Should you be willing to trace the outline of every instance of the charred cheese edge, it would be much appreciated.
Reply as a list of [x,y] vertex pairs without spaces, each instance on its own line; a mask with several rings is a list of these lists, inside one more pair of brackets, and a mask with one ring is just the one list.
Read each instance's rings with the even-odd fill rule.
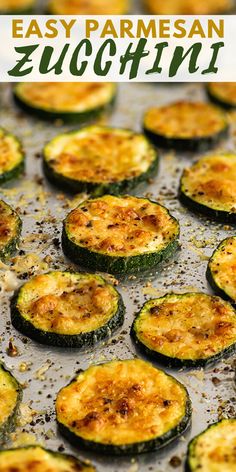
[[13,299],[11,307],[11,316],[14,327],[35,340],[47,344],[68,347],[81,348],[88,347],[105,338],[123,323],[124,313],[124,307],[121,296],[115,288],[101,277],[93,274],[77,273],[56,271],[35,276],[21,287]]
[[156,151],[144,135],[136,133],[130,130],[97,126],[90,126],[78,131],[75,131],[57,136],[50,142],[46,146],[44,150],[44,169],[47,176],[52,182],[59,186],[75,192],[85,192],[100,195],[108,192],[113,193],[119,193],[128,189],[132,188],[140,182],[148,180],[157,170],[159,158]]
[[82,0],[60,0],[60,3],[56,0],[49,1],[48,10],[50,14],[59,15],[63,14],[64,15],[118,15],[127,14],[129,10],[130,4],[129,0],[113,0],[112,2],[109,0],[86,0],[86,3]]
[[229,237],[222,241],[214,252],[212,256],[209,261],[207,271],[207,277],[214,290],[222,296],[236,303],[236,237]]
[[22,389],[17,381],[10,372],[6,369],[4,365],[0,361],[0,441],[4,440],[9,433],[14,430],[15,424],[16,419],[18,411],[18,407],[22,397]]
[[187,367],[193,367],[204,366],[236,351],[236,312],[228,302],[216,297],[201,293],[188,293],[179,295],[171,293],[161,298],[148,301],[143,307],[133,323],[132,330],[132,335],[140,347],[157,360],[161,361],[169,366],[176,367],[186,366]]
[[57,82],[45,83],[41,82],[37,83],[27,83],[21,82],[14,86],[14,97],[18,105],[26,111],[36,115],[40,118],[50,120],[61,119],[65,122],[79,122],[93,117],[104,110],[114,102],[117,88],[115,83],[81,83]]
[[143,126],[145,132],[152,141],[157,145],[162,147],[173,148],[177,150],[196,151],[207,149],[218,143],[220,139],[226,136],[228,132],[228,121],[225,113],[220,109],[213,105],[201,102],[196,102],[180,101],[156,108],[151,108],[145,113]]
[[0,0],[0,14],[23,14],[30,13],[32,10],[35,4],[35,0]]
[[87,200],[83,202],[67,216],[64,222],[62,241],[64,253],[77,264],[97,270],[113,273],[127,274],[131,272],[137,272],[152,268],[164,258],[168,257],[178,245],[179,225],[176,219],[172,217],[166,208],[147,199],[130,196],[118,196],[106,195],[99,198]]
[[195,163],[192,167],[185,169],[182,175],[180,185],[180,197],[182,202],[194,210],[202,212],[217,219],[234,222],[236,221],[236,188],[235,184],[236,174],[236,154],[214,154],[205,156]]
[[52,472],[96,472],[96,469],[92,465],[82,462],[73,456],[52,451],[37,445],[28,446],[0,451],[0,456],[1,472],[22,472],[32,471],[37,472],[45,472],[46,470]]
[[11,256],[15,251],[17,247],[19,240],[21,232],[22,223],[20,218],[16,212],[6,203],[2,200],[0,200],[0,259],[4,260]]
[[199,472],[197,471],[206,472],[236,472],[236,418],[231,419],[224,419],[217,423],[213,424],[193,439],[189,444],[187,457],[186,468],[186,472]]
[[13,135],[9,133],[2,128],[0,128],[0,184],[4,183],[19,176],[22,172],[24,168],[24,155],[20,141]]
[[158,0],[144,0],[144,4],[150,13],[156,15],[203,15],[220,14],[230,12],[233,8],[233,0],[208,0],[207,2],[204,0],[198,0],[197,2],[194,0],[164,0],[166,1]]
[[227,109],[232,109],[236,108],[236,83],[225,82],[222,82],[218,83],[211,83],[207,84],[207,93],[212,102]]
[[191,415],[191,405],[187,391],[184,386],[175,379],[162,371],[155,368],[150,364],[140,359],[115,361],[91,367],[77,376],[70,384],[58,393],[56,401],[56,414],[60,430],[67,438],[79,447],[83,445],[100,452],[113,454],[132,453],[139,453],[158,449],[173,440],[185,430],[189,424]]

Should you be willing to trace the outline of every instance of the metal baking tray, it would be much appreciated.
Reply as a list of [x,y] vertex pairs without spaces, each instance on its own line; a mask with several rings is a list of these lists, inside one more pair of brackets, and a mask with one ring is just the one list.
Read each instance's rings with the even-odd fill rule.
[[[64,269],[72,266],[62,253],[60,242],[62,220],[69,210],[81,200],[83,196],[69,197],[49,185],[43,175],[41,168],[41,152],[45,143],[59,133],[76,127],[64,126],[60,123],[46,124],[22,113],[12,102],[11,85],[0,85],[0,125],[15,133],[22,139],[26,153],[26,175],[19,180],[0,189],[0,197],[18,209],[23,220],[23,238],[14,263],[14,273],[11,266],[0,265],[0,297],[1,315],[0,320],[1,358],[24,386],[24,392],[21,422],[11,439],[4,447],[36,442],[53,449],[69,452],[92,461],[100,472],[150,472],[172,472],[174,465],[180,463],[176,470],[183,471],[188,440],[221,417],[235,417],[236,405],[234,377],[235,359],[231,358],[208,369],[169,371],[188,387],[193,404],[192,428],[179,440],[160,452],[133,456],[111,457],[74,449],[58,433],[55,420],[54,405],[56,394],[75,374],[78,369],[86,369],[89,365],[117,358],[124,359],[140,355],[130,338],[129,331],[136,312],[146,300],[160,296],[171,291],[182,293],[195,290],[211,293],[205,277],[207,261],[213,250],[222,239],[235,233],[235,228],[215,223],[204,217],[194,215],[181,206],[176,197],[182,170],[200,156],[170,152],[160,152],[160,169],[158,175],[152,183],[138,188],[135,194],[148,196],[167,206],[181,224],[181,248],[173,258],[159,267],[155,274],[120,281],[118,288],[124,299],[127,311],[124,325],[112,338],[90,350],[84,352],[46,347],[25,338],[12,327],[10,321],[9,302],[13,289],[22,284],[29,273],[35,274],[53,269]],[[140,84],[120,84],[117,103],[111,115],[102,119],[103,123],[140,130],[143,112],[150,106],[163,104],[178,99],[206,99],[203,86],[199,84],[176,85]],[[234,117],[232,113],[232,125],[231,138],[221,144],[221,149],[234,150]],[[11,337],[19,355],[13,357],[9,356],[8,348]],[[176,461],[176,455],[181,461]]]

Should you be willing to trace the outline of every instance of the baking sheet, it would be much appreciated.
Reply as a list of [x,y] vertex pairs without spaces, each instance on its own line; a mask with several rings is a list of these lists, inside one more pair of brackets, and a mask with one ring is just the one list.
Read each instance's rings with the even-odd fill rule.
[[[169,472],[173,470],[171,459],[176,456],[182,460],[177,470],[182,472],[188,440],[220,417],[235,417],[234,361],[233,357],[206,370],[168,371],[186,385],[193,403],[193,415],[192,428],[177,442],[160,452],[136,456],[110,457],[73,449],[57,432],[54,410],[54,400],[59,389],[68,383],[78,369],[84,369],[92,364],[118,358],[123,359],[141,356],[130,339],[129,332],[135,314],[145,301],[172,291],[182,293],[195,290],[212,293],[205,277],[207,261],[213,250],[222,239],[235,234],[234,228],[208,221],[205,217],[195,216],[182,207],[176,198],[181,171],[200,156],[169,152],[160,152],[160,168],[158,176],[151,185],[139,187],[135,194],[147,196],[165,205],[181,223],[181,248],[172,259],[161,265],[157,272],[146,277],[120,281],[118,288],[124,299],[127,311],[124,325],[110,340],[82,353],[76,350],[58,349],[40,345],[26,338],[10,326],[9,300],[13,289],[22,284],[29,273],[33,275],[53,269],[65,269],[72,266],[65,258],[59,245],[63,218],[83,197],[70,197],[61,193],[46,182],[41,171],[41,152],[43,147],[52,137],[64,131],[77,128],[73,126],[62,126],[60,122],[48,125],[24,114],[13,104],[10,85],[2,85],[0,89],[0,125],[15,133],[22,139],[26,153],[26,176],[0,189],[0,197],[18,209],[23,220],[23,238],[13,267],[0,266],[0,297],[1,315],[0,320],[1,358],[24,386],[24,392],[21,423],[9,442],[5,446],[36,442],[53,449],[65,450],[86,459],[90,459],[97,467],[99,471],[120,472]],[[141,130],[142,114],[150,106],[163,104],[178,99],[205,99],[204,87],[198,84],[179,85],[133,84],[120,84],[117,104],[112,114],[99,122]],[[221,144],[221,149],[234,150],[234,124],[232,124],[231,138]],[[9,357],[7,348],[12,337],[19,353],[16,357]]]

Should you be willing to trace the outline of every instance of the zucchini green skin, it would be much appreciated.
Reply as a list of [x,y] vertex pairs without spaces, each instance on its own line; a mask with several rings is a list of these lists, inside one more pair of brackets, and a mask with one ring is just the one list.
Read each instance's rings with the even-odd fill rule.
[[[191,440],[188,446],[186,462],[185,463],[185,472],[196,472],[201,469],[197,468],[193,468],[191,465],[191,459],[194,454],[195,446],[198,441],[198,440],[202,435],[207,434],[207,432],[217,427],[218,427],[226,422],[234,422],[236,428],[236,419],[234,418],[232,419],[224,419],[209,426],[208,428],[198,435]],[[211,472],[210,469],[209,472]],[[223,467],[222,470],[223,472]]]
[[150,140],[158,147],[170,149],[174,149],[177,151],[199,152],[203,152],[208,150],[218,145],[221,140],[228,137],[229,130],[229,126],[226,124],[224,128],[217,133],[211,136],[190,138],[170,138],[153,132],[144,126],[143,128],[145,133]]
[[225,101],[219,97],[216,96],[211,90],[209,86],[210,85],[206,85],[206,92],[208,97],[211,102],[220,107],[225,109],[226,110],[232,110],[236,108],[236,104],[231,103],[227,101]]
[[212,260],[213,260],[215,255],[221,248],[224,244],[230,238],[225,238],[224,240],[220,242],[220,243],[215,250],[212,255],[208,262],[208,264],[206,272],[206,277],[208,281],[215,293],[216,293],[221,297],[226,300],[230,301],[233,305],[236,305],[236,300],[233,300],[224,290],[219,287],[215,280],[214,274],[212,272],[210,268],[210,264]]
[[[15,236],[6,244],[4,248],[0,250],[0,260],[4,261],[10,257],[14,254],[16,250],[21,236],[22,226],[22,221],[18,214],[11,208],[12,212],[15,216],[17,225],[17,232]],[[9,207],[9,206],[5,202],[3,203]]]
[[0,444],[7,438],[10,433],[14,431],[16,426],[17,418],[19,411],[19,407],[23,396],[23,392],[22,388],[18,382],[8,369],[5,366],[1,361],[0,364],[0,369],[8,375],[11,376],[12,381],[15,386],[17,393],[17,401],[15,407],[7,419],[4,424],[0,425]]
[[[5,454],[6,458],[10,453],[14,453],[17,458],[17,453],[20,452],[26,452],[32,450],[39,450],[48,453],[53,459],[57,459],[59,464],[60,461],[66,462],[64,463],[68,462],[68,468],[69,466],[73,467],[74,472],[75,471],[86,472],[87,469],[90,472],[93,470],[95,472],[96,469],[89,465],[81,461],[72,455],[64,454],[47,449],[41,446],[35,445],[29,445],[24,447],[14,448],[10,449],[0,450],[0,463]],[[72,467],[71,470],[72,472]]]
[[18,146],[21,153],[21,160],[18,165],[17,165],[13,168],[12,169],[1,174],[0,175],[0,185],[1,185],[11,180],[13,180],[17,178],[24,172],[25,166],[25,155],[22,146],[21,142],[12,134],[7,132],[4,129],[5,134],[7,134],[10,138],[16,142]]
[[93,109],[89,109],[88,111],[80,112],[63,112],[50,110],[46,110],[38,108],[29,104],[22,100],[20,95],[17,91],[17,86],[15,86],[13,93],[13,97],[16,104],[24,110],[25,112],[43,120],[48,121],[62,120],[65,123],[71,124],[82,123],[93,119],[99,117],[102,113],[110,111],[114,105],[116,100],[116,91],[110,101],[110,102],[102,106],[97,107]]
[[182,182],[180,183],[179,194],[179,199],[182,204],[187,207],[194,212],[195,212],[199,213],[223,223],[234,224],[236,224],[236,213],[230,213],[226,211],[220,210],[215,210],[194,200],[185,194],[183,187]]
[[121,326],[124,322],[125,306],[122,298],[118,291],[113,287],[118,296],[118,303],[117,310],[114,315],[110,318],[106,324],[93,331],[82,333],[75,335],[57,334],[59,333],[47,332],[35,327],[32,323],[24,318],[17,307],[18,299],[21,293],[21,288],[16,292],[11,301],[11,320],[13,325],[16,329],[32,339],[40,343],[57,347],[83,349],[91,347],[105,339],[113,332]]

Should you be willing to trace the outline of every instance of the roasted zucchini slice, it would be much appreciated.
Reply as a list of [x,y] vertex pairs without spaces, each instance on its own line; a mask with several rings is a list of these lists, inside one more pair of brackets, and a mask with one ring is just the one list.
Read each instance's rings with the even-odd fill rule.
[[106,195],[99,198],[87,200],[83,202],[67,216],[64,222],[62,240],[64,253],[77,264],[93,269],[111,273],[128,274],[132,272],[138,272],[153,268],[162,260],[170,255],[178,247],[179,225],[176,219],[170,215],[169,211],[164,207],[147,199],[130,196],[121,197]]
[[152,108],[147,111],[144,117],[144,130],[150,139],[158,146],[166,148],[173,148],[180,151],[201,151],[206,150],[219,143],[221,139],[227,136],[229,127],[227,118],[224,112],[213,105],[206,103],[181,101],[157,108]]
[[1,472],[24,472],[28,471],[37,472],[94,472],[97,470],[93,466],[85,463],[70,455],[60,453],[49,450],[37,445],[28,446],[19,448],[4,450],[0,451],[0,468]]
[[189,444],[186,465],[186,472],[236,472],[236,459],[235,455],[236,445],[236,418],[232,419],[224,419],[217,423],[213,424],[200,434],[193,439]]
[[226,109],[232,109],[236,108],[236,83],[232,83],[228,82],[226,83],[220,82],[218,83],[209,83],[207,86],[207,94],[211,101],[220,106]]
[[31,13],[35,5],[35,0],[0,0],[0,14],[26,14]]
[[13,135],[4,130],[5,129],[0,128],[0,185],[6,182],[19,176],[23,172],[24,168],[24,155],[20,141]]
[[59,15],[120,15],[128,13],[129,9],[129,0],[113,0],[111,3],[111,0],[59,0],[49,0],[48,10],[50,14]]
[[16,103],[27,112],[45,120],[54,120],[59,119],[69,123],[86,121],[88,119],[95,117],[114,102],[116,93],[116,85],[112,83],[46,83],[18,83],[14,88],[14,96]]
[[236,223],[236,219],[236,154],[222,154],[208,155],[202,158],[190,168],[184,170],[181,178],[180,187],[180,200],[192,210],[197,211],[224,222]]
[[128,130],[95,126],[91,126],[80,130],[60,135],[53,139],[44,149],[44,169],[47,176],[52,183],[71,191],[92,193],[97,196],[106,193],[110,193],[114,194],[129,190],[138,184],[149,179],[157,170],[159,158],[156,151],[144,135]]
[[97,451],[110,454],[141,453],[158,449],[175,439],[184,432],[190,423],[191,415],[191,404],[187,391],[184,386],[171,376],[140,359],[120,361],[114,361],[92,367],[81,373],[66,387],[59,392],[56,402],[56,412],[58,424],[61,432],[78,447],[84,446]]
[[204,366],[236,351],[236,312],[229,303],[219,298],[201,293],[188,293],[179,295],[172,293],[161,298],[147,301],[133,323],[131,331],[133,337],[140,347],[157,360],[162,362],[171,367],[199,367]]
[[236,236],[234,237],[227,238],[221,242],[213,254],[209,261],[207,269],[207,277],[209,282],[214,290],[220,295],[224,298],[231,300],[234,303],[236,303]]
[[232,11],[234,5],[232,0],[192,0],[143,0],[145,6],[150,13],[156,15],[207,15],[228,13]]
[[91,274],[63,272],[58,271],[36,276],[24,284],[13,298],[11,312],[12,323],[14,327],[33,339],[44,344],[64,347],[77,348],[88,347],[105,338],[123,323],[124,313],[124,305],[120,295],[114,287],[106,282],[102,277]]
[[14,430],[17,416],[18,410],[19,405],[22,398],[22,390],[20,385],[10,372],[6,369],[4,365],[0,362],[0,444],[6,437],[10,432]]
[[18,244],[21,232],[22,224],[21,220],[17,213],[7,204],[4,201],[0,200],[0,260],[4,260],[12,255],[16,249]]

